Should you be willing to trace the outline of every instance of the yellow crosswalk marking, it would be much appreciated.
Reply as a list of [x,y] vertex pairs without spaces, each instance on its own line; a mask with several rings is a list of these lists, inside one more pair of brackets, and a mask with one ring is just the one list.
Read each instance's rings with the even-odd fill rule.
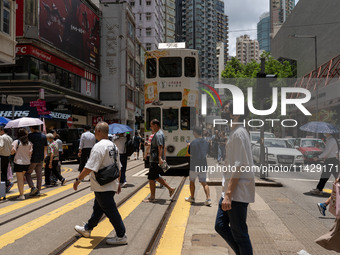
[[60,193],[62,192],[70,189],[73,188],[73,183],[68,185],[59,187],[60,188],[44,193],[43,193],[39,196],[32,197],[23,201],[1,208],[0,212],[0,216],[1,215],[5,214],[32,204],[47,198]]
[[174,209],[170,217],[159,244],[156,251],[156,255],[181,255],[184,238],[184,235],[186,230],[187,222],[189,217],[190,209],[191,204],[185,201],[185,195],[190,193],[189,185],[185,185],[182,190],[176,204]]
[[94,198],[94,192],[84,196],[72,202],[58,208],[50,212],[23,225],[5,234],[0,236],[0,249],[8,245],[13,243],[17,240],[23,237],[33,231],[47,224],[55,219],[76,208],[88,202]]
[[[70,247],[62,253],[68,255],[66,254],[75,255],[73,254],[82,255],[86,255],[92,252],[93,249],[112,232],[113,228],[111,223],[109,221],[107,217],[106,219],[99,223],[97,227],[91,232],[92,238],[81,238]],[[149,194],[150,190],[148,186],[146,186],[139,191],[130,199],[119,208],[119,211],[123,220],[140,204],[145,197]]]
[[323,192],[331,194],[332,192],[332,190],[330,189],[323,189]]

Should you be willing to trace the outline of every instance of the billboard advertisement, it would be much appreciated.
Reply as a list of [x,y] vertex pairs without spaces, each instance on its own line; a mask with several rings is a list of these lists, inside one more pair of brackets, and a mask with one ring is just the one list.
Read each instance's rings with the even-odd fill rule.
[[47,41],[59,49],[90,65],[95,68],[99,68],[99,18],[89,7],[79,0],[65,0],[61,1],[49,0],[40,0],[39,31],[40,38]]

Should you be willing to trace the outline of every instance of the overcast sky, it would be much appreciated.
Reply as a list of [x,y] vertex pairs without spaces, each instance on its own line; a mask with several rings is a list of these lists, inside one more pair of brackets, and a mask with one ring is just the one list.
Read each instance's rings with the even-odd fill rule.
[[[235,44],[236,46],[236,38],[242,35],[246,34],[250,35],[250,39],[257,39],[257,24],[259,21],[259,17],[265,12],[269,12],[269,0],[224,0],[225,4],[225,11],[229,18],[229,55],[234,56],[236,55]],[[238,32],[237,31],[241,30],[248,30]],[[295,1],[297,4],[298,0]]]

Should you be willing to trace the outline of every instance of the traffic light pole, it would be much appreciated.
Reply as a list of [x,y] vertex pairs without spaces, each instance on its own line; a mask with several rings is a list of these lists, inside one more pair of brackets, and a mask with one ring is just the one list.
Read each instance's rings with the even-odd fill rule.
[[[263,179],[265,178],[265,174],[263,170],[263,166],[265,165],[265,155],[264,136],[264,125],[262,125],[260,131],[260,178]],[[262,77],[265,76],[265,58],[261,58],[261,68],[260,75],[258,75],[258,77]],[[264,99],[260,100],[260,109],[263,110],[264,106]],[[257,78],[260,79],[257,84],[263,83],[264,82],[264,78]],[[261,116],[261,120],[264,121],[264,116]]]

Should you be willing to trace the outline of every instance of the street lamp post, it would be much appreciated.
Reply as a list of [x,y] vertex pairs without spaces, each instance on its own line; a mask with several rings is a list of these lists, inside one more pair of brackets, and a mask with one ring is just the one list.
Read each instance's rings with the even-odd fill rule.
[[[314,40],[314,47],[315,53],[314,51],[315,62],[314,60],[315,67],[315,71],[317,72],[318,65],[317,56],[317,36],[315,35],[303,35],[294,34],[289,36],[289,37],[294,38],[313,38]],[[319,118],[318,99],[318,86],[316,86],[316,119],[317,121]],[[316,77],[317,77],[317,73],[316,72]]]

